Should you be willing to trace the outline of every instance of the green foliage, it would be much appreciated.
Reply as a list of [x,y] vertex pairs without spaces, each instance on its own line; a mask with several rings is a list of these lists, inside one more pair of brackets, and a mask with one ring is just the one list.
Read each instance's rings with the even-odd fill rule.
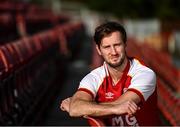
[[39,5],[42,5],[43,4],[43,0],[29,0],[30,2],[31,3]]
[[180,1],[178,0],[86,0],[84,3],[91,9],[93,9],[101,12],[105,12],[112,13],[121,18],[123,17],[136,18],[152,18],[169,19],[167,18],[179,19],[180,7]]
[[[102,13],[111,13],[121,18],[151,18],[170,19],[168,18],[175,19],[180,19],[180,14],[179,16],[180,10],[180,0],[59,0],[62,1],[77,2],[79,3],[80,2],[84,4],[91,9],[96,10]],[[32,2],[41,5],[45,0],[29,0]]]

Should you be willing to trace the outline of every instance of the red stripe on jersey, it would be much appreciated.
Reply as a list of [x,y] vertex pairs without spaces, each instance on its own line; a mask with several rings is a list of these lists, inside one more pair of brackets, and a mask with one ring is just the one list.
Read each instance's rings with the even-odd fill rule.
[[79,88],[78,91],[83,91],[91,95],[94,100],[94,94],[89,90],[85,88]]
[[132,88],[129,88],[128,91],[131,91],[136,93],[141,99],[142,103],[146,102],[145,101],[145,100],[141,92],[136,89]]

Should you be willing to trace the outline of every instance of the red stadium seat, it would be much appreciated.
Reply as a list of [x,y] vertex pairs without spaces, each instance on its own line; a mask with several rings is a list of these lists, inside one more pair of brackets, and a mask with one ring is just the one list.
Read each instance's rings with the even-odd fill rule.
[[4,123],[7,123],[7,125],[11,125],[16,124],[19,119],[18,116],[18,105],[15,101],[14,90],[14,74],[16,62],[16,58],[15,60],[14,55],[10,48],[6,45],[4,45],[0,47],[1,60],[5,63],[3,63],[5,66],[4,71],[1,71],[4,73],[2,77],[1,78],[1,95],[2,97],[1,102],[2,100],[1,105],[3,117],[2,120],[3,118]]
[[176,105],[178,101],[178,100],[179,99],[174,96],[173,95],[172,91],[169,89],[168,88],[161,79],[158,78],[157,82],[158,86],[158,90],[159,102],[158,104],[160,109],[163,113],[167,119],[169,121],[170,121],[171,124],[176,126],[180,124],[178,124],[179,119],[176,120],[177,116],[174,114],[179,111],[177,110],[176,112],[175,108],[176,110]]
[[105,127],[106,126],[102,120],[98,118],[94,118],[89,116],[84,116],[84,118],[88,120],[89,125],[92,127]]

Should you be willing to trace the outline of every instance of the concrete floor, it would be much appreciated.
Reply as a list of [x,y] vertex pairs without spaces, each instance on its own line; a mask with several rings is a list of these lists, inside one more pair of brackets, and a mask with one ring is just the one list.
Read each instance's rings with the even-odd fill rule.
[[77,59],[67,62],[67,75],[64,83],[59,83],[60,87],[60,89],[57,95],[57,97],[50,106],[47,113],[46,114],[45,118],[41,124],[41,125],[50,126],[86,126],[88,125],[86,120],[82,118],[72,118],[67,114],[69,113],[64,112],[59,109],[59,105],[62,100],[68,97],[73,95],[73,94],[77,89],[80,81],[90,70],[89,66],[91,59],[91,42],[87,40],[83,43],[82,48],[82,50],[81,51],[77,57]]

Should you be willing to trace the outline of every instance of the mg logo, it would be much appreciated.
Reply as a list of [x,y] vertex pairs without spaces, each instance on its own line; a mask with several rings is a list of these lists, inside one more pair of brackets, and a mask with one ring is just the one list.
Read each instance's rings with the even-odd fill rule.
[[130,126],[139,127],[139,126],[135,117],[136,116],[130,116],[126,115],[124,119],[122,116],[113,117],[112,120],[112,124],[113,126],[117,126],[117,125],[121,127],[128,126]]

